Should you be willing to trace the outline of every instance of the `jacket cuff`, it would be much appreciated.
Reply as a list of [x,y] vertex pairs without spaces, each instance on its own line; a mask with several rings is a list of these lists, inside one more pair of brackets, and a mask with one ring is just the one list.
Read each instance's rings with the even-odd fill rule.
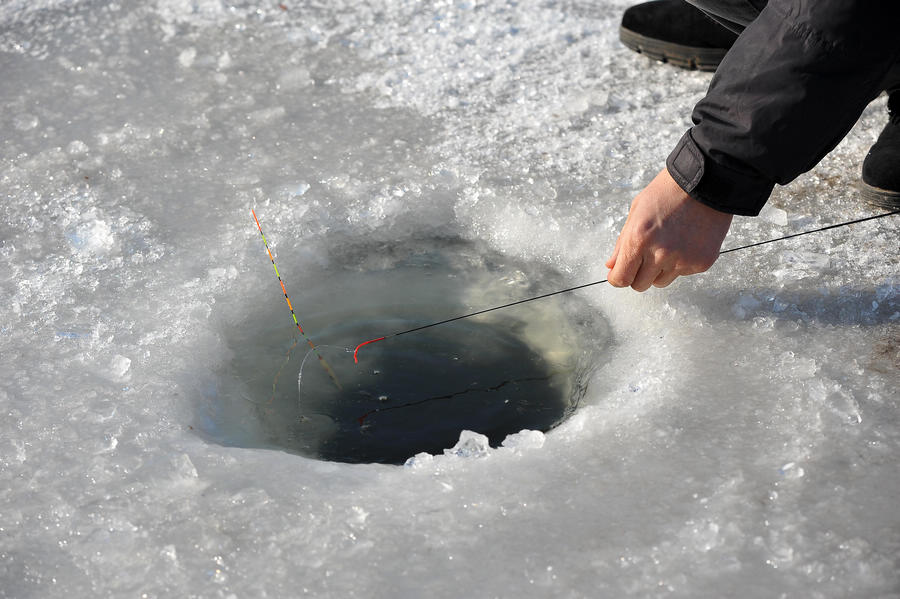
[[710,207],[722,212],[738,215],[757,216],[774,189],[774,183],[750,176],[717,163],[708,157],[701,151],[688,130],[668,157],[666,163],[668,171],[681,188],[693,198]]

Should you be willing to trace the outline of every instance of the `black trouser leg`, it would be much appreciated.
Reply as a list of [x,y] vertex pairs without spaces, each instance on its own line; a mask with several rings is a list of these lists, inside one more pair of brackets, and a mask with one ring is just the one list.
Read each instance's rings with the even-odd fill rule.
[[767,0],[685,0],[690,4],[701,10],[728,29],[738,34],[756,18],[767,3]]

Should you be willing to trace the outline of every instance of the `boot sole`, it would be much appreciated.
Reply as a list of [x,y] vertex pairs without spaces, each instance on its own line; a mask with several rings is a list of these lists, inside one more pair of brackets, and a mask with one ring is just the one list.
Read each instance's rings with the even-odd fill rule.
[[677,44],[647,37],[620,26],[619,34],[620,40],[625,46],[634,51],[643,54],[652,59],[690,70],[697,70],[710,72],[715,71],[727,52],[727,49],[694,47]]
[[863,200],[870,205],[891,210],[896,210],[900,209],[900,192],[883,189],[862,182],[861,187],[861,195]]

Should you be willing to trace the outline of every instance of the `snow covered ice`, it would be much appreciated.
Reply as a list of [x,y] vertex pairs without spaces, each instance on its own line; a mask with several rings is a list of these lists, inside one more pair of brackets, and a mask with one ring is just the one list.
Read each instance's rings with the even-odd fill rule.
[[[370,248],[369,261],[396,241],[425,247],[435,239],[463,239],[558,275],[569,285],[598,280],[632,196],[653,176],[683,131],[710,77],[652,63],[620,46],[616,32],[625,1],[290,2],[265,4],[238,2],[4,0],[0,5],[0,402],[0,596],[443,597],[900,597],[900,409],[900,288],[896,216],[723,256],[710,272],[643,295],[598,286],[578,294],[612,329],[612,344],[593,372],[579,411],[551,432],[521,431],[495,449],[470,432],[442,453],[413,455],[406,466],[332,463],[272,450],[227,446],[205,434],[222,406],[230,331],[265,301],[282,302],[248,209],[256,207],[290,289],[327,286],[328,280],[304,280],[304,273],[352,266],[361,255],[345,248]],[[863,156],[887,118],[884,98],[873,102],[848,138],[813,171],[775,193],[763,219],[736,218],[726,248],[872,214],[854,188]],[[560,281],[531,280],[522,287],[552,291]]]

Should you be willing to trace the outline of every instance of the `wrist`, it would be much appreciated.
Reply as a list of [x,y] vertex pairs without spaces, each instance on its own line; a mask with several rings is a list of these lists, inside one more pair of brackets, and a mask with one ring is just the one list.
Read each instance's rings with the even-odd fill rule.
[[682,190],[699,202],[715,210],[734,215],[757,216],[770,195],[775,183],[727,167],[707,157],[696,143],[688,129],[667,159],[666,168],[669,174]]

